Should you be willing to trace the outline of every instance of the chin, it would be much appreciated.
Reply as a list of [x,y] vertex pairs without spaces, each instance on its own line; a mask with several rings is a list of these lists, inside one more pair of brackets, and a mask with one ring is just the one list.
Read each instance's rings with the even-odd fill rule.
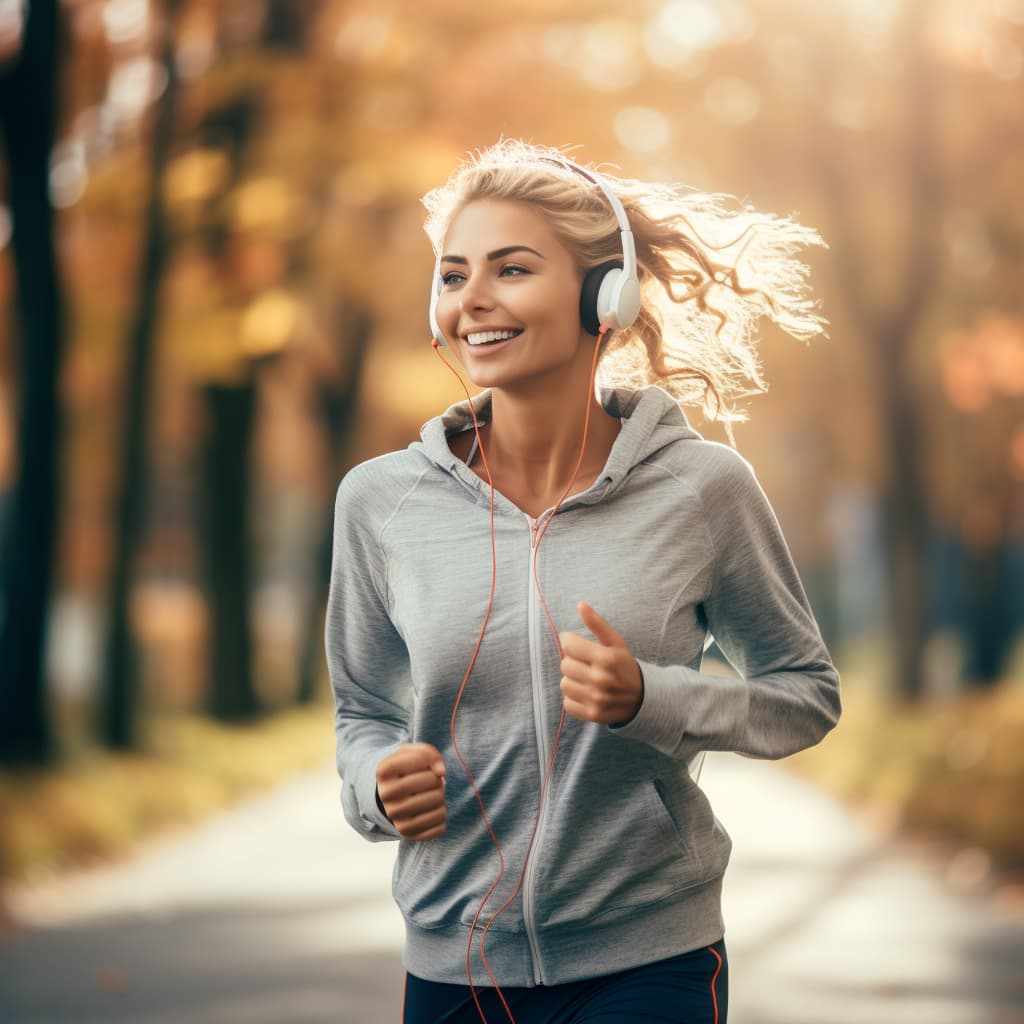
[[507,375],[483,371],[471,372],[467,370],[466,376],[471,384],[478,388],[500,388],[514,383],[508,379]]

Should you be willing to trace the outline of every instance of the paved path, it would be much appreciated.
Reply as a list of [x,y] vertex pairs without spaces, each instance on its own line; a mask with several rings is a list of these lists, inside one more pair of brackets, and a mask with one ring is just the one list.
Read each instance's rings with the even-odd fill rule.
[[[330,770],[299,779],[187,833],[155,842],[130,863],[80,874],[11,895],[8,910],[21,925],[0,937],[0,1022],[6,1024],[394,1024],[400,1015],[402,925],[389,899],[391,847],[365,843],[347,829],[337,808],[337,787]],[[726,883],[726,914],[732,973],[730,1024],[1024,1024],[1024,909],[982,892],[951,888],[943,860],[874,835],[834,803],[773,765],[727,756],[708,758],[701,781],[734,839],[734,853]]]

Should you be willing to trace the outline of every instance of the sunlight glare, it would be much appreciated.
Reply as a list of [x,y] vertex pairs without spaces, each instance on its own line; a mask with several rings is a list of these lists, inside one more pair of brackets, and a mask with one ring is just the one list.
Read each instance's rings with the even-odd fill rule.
[[357,14],[344,23],[338,31],[334,41],[335,56],[343,60],[371,60],[382,53],[386,48],[393,29],[392,19],[386,15]]
[[68,208],[79,200],[84,193],[88,178],[84,144],[78,138],[56,144],[51,154],[49,177],[49,192],[53,205],[58,208]]
[[1020,77],[1024,66],[1024,52],[1009,39],[1001,36],[987,38],[982,45],[981,54],[982,61],[988,71],[995,77],[1004,81],[1012,81]]
[[615,134],[622,145],[636,153],[648,154],[657,152],[667,145],[671,136],[671,123],[665,115],[652,108],[640,106],[632,106],[623,109],[616,114],[613,123]]
[[628,88],[638,80],[644,69],[640,29],[634,21],[620,17],[608,17],[587,24],[566,22],[550,24],[541,35],[541,50],[546,61],[561,68],[573,71],[591,88],[598,92],[611,93]]
[[845,5],[864,26],[871,30],[885,29],[891,25],[903,4],[904,0],[844,0]]
[[254,300],[244,312],[241,323],[240,338],[242,353],[248,358],[258,358],[276,354],[285,348],[293,336],[299,320],[299,307],[294,297],[284,289],[276,288],[265,292]]
[[111,73],[108,83],[107,97],[104,106],[117,123],[132,122],[142,115],[148,105],[162,94],[167,84],[167,72],[163,66],[149,57],[142,56],[118,63]]
[[668,0],[646,25],[644,43],[649,58],[654,64],[669,69],[679,68],[694,61],[711,50],[727,41],[736,42],[747,40],[753,34],[755,23],[751,12],[738,0],[719,0],[713,3],[708,0]]
[[17,54],[21,46],[24,27],[25,5],[25,0],[0,0],[0,59],[6,60]]
[[709,112],[718,120],[726,124],[737,126],[748,124],[756,117],[760,109],[760,97],[757,91],[751,84],[740,78],[729,76],[722,76],[709,83],[704,93],[704,103]]
[[197,11],[193,17],[187,20],[179,35],[179,40],[175,56],[175,67],[183,79],[196,79],[209,70],[216,61],[217,53],[217,24],[209,11]]
[[131,42],[143,35],[148,27],[149,15],[148,0],[108,0],[103,9],[103,23],[108,42],[113,46]]
[[997,16],[1004,20],[1016,25],[1024,25],[1024,0],[995,0],[994,9]]
[[995,255],[986,225],[976,212],[967,208],[960,207],[949,210],[943,219],[942,227],[951,262],[958,273],[967,278],[983,278],[991,272],[995,263]]
[[196,148],[178,157],[172,161],[164,176],[164,189],[168,202],[174,207],[188,207],[202,204],[225,187],[230,171],[228,158],[222,151],[212,149]]
[[579,75],[594,91],[613,92],[627,88],[636,82],[642,70],[640,55],[640,33],[634,22],[624,18],[606,18],[592,24],[583,33],[578,64]]
[[715,6],[702,0],[669,0],[648,24],[645,36],[645,46],[649,57],[653,63],[666,68],[674,68],[688,61],[701,52],[719,44],[726,37],[726,25]]

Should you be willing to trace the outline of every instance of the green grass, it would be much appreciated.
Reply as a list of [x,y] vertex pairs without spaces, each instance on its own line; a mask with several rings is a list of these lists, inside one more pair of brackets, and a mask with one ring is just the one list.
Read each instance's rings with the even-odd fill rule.
[[319,767],[330,760],[333,749],[332,712],[327,704],[283,712],[250,725],[231,727],[192,715],[160,715],[147,720],[144,732],[146,753],[114,755],[91,749],[47,771],[0,772],[0,879],[27,878],[112,858],[128,852],[139,840],[170,827],[193,822],[224,808],[244,796],[263,790],[295,773]]

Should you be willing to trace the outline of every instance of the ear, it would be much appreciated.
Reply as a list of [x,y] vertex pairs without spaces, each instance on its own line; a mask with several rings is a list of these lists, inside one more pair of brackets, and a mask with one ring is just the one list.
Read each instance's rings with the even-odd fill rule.
[[439,268],[436,264],[432,281],[429,305],[429,320],[432,337],[442,344],[446,345],[447,341],[438,324],[436,315],[437,303],[443,289],[443,281]]
[[598,300],[602,285],[607,277],[613,273],[621,276],[623,264],[621,260],[612,260],[599,265],[588,271],[585,277],[581,288],[580,305],[580,317],[582,325],[589,334],[596,337],[599,333],[601,324]]

